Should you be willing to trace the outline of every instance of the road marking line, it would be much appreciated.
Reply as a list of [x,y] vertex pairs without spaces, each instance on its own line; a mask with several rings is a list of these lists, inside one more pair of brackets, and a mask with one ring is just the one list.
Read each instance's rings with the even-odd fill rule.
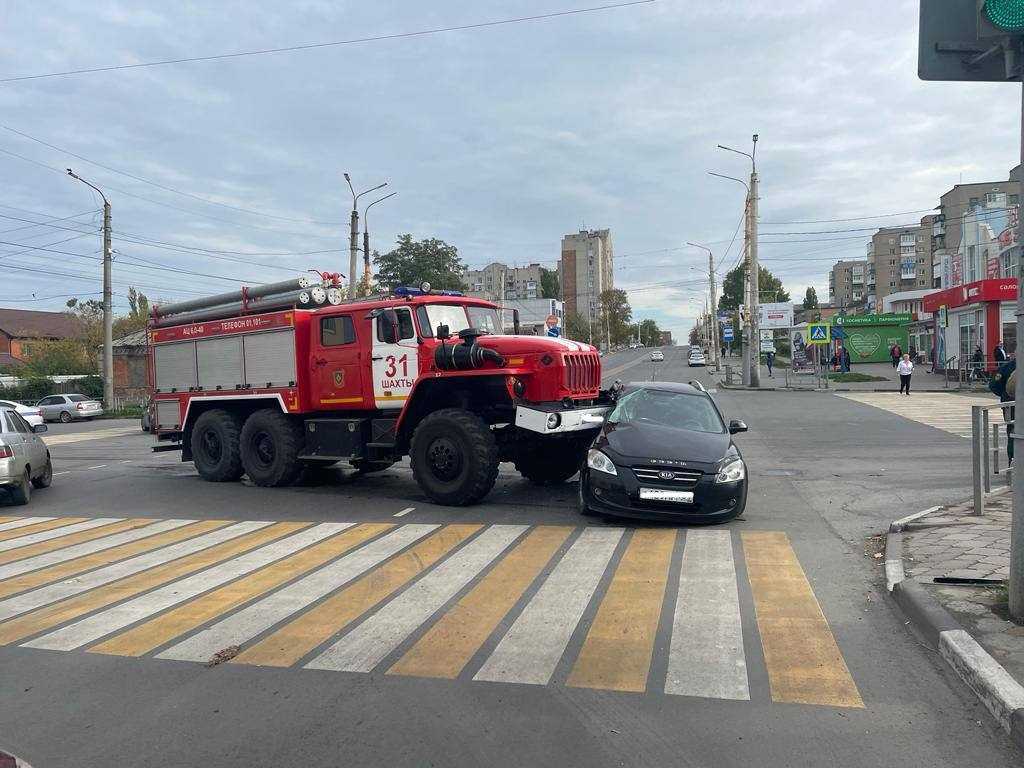
[[151,550],[228,525],[228,521],[208,521],[201,523],[188,520],[168,520],[138,529],[20,561],[0,568],[0,597],[4,597],[62,579],[68,576],[110,564],[121,559]]
[[85,468],[88,470],[93,470],[101,468],[104,468],[108,466],[107,464],[102,464],[104,465],[97,465]]
[[13,642],[74,619],[81,615],[130,597],[251,549],[292,531],[273,527],[268,523],[239,523],[227,528],[104,568],[81,577],[70,579],[0,602],[0,618],[26,614],[0,623],[0,645]]
[[861,708],[863,702],[811,587],[785,533],[777,532],[745,532],[741,534],[773,701]]
[[473,680],[542,684],[548,683],[624,532],[621,528],[586,528],[568,550],[475,676]]
[[241,645],[350,582],[435,530],[440,526],[420,524],[403,526],[243,609],[157,655],[160,658],[206,662],[219,650],[234,645]]
[[676,538],[675,530],[638,529],[634,533],[614,574],[567,681],[568,686],[638,692],[646,691],[655,638],[662,609],[668,573]]
[[671,694],[723,699],[750,700],[749,688],[743,643],[741,617],[730,531],[703,531],[691,530],[686,533],[670,646],[665,692]]
[[370,672],[390,653],[501,554],[528,529],[526,525],[492,525],[397,597],[391,600],[372,616],[305,665],[305,668]]
[[154,520],[137,518],[88,529],[47,541],[41,542],[0,553],[0,564],[22,560],[40,554],[64,548],[110,535],[151,524]]
[[53,435],[42,439],[47,446],[65,445],[80,442],[119,436],[134,434],[140,430],[133,428],[109,428],[102,430],[96,430],[88,432],[71,433],[58,435]]
[[56,519],[52,517],[25,517],[23,518],[4,518],[5,522],[0,523],[0,531],[6,531],[21,528]]
[[25,647],[67,651],[81,647],[204,593],[227,582],[246,575],[311,546],[334,534],[351,527],[354,523],[321,523],[282,538],[218,565],[77,621],[24,644]]
[[67,471],[58,471],[60,472],[55,472],[54,471],[53,476],[58,476],[68,474],[70,473]]
[[133,461],[131,460],[120,460],[119,464],[120,463],[125,464],[131,463]]
[[515,604],[574,529],[567,526],[541,526],[536,528],[507,555],[465,596],[425,633],[421,639],[388,670],[388,674],[395,674],[454,679],[497,627],[501,620]]
[[402,517],[408,514],[413,511],[414,511],[415,507],[409,507],[398,512],[393,515],[395,517]]
[[0,535],[0,541],[8,540],[39,531],[47,530],[87,519],[80,517],[66,518],[44,517],[30,517],[15,522],[19,524],[10,524],[3,526],[3,531]]
[[[37,526],[31,526],[21,531],[23,533],[29,530],[38,531],[31,534],[9,539],[0,543],[0,552],[12,550],[41,542],[59,538],[77,532],[107,525],[111,523],[120,522],[123,518],[97,518],[90,520],[82,518],[63,518],[46,523],[42,523]],[[0,538],[6,538],[1,534]]]
[[446,526],[406,552],[366,575],[235,657],[231,663],[246,663],[270,666],[290,666],[423,572],[482,527],[477,524],[457,524]]
[[226,585],[113,637],[88,649],[92,652],[129,656],[140,656],[255,598],[265,594],[298,576],[304,574],[349,551],[394,526],[386,524],[363,524],[340,533],[243,578]]

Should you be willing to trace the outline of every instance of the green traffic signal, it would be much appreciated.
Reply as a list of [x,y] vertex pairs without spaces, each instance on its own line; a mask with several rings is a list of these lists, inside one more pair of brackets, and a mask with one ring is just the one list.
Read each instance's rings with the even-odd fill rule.
[[984,0],[984,12],[987,19],[995,26],[1003,30],[1012,31],[1019,31],[1024,30],[1024,0]]

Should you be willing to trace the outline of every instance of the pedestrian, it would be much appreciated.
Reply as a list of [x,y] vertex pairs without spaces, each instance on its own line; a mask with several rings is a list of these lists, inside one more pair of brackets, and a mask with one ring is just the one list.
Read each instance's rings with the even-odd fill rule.
[[[1014,401],[1016,396],[1016,359],[1010,359],[1000,366],[989,382],[989,389],[999,397],[1001,402],[1007,402]],[[1014,452],[1014,441],[1012,436],[1014,432],[1015,406],[1002,408],[1004,421],[1006,428],[1007,443],[1006,448],[1009,463],[1013,464]]]
[[993,351],[994,360],[1000,366],[1007,361],[1008,361],[1009,357],[1001,341],[998,342]]
[[834,372],[838,370],[839,366],[839,357],[838,352],[834,352],[832,356],[830,361],[831,369]]
[[768,371],[770,379],[773,378],[773,362],[774,364],[775,353],[768,350],[765,354],[765,358]]
[[973,354],[971,359],[972,377],[978,379],[982,378],[982,372],[984,365],[984,354],[979,344]]
[[839,354],[840,371],[844,373],[849,373],[851,369],[851,358],[848,350],[845,345],[840,347]]
[[915,363],[918,361],[918,355],[917,351],[913,345],[909,345],[909,353],[911,361]]
[[891,362],[893,367],[896,368],[903,354],[902,349],[898,342],[895,342],[891,348],[890,351]]
[[910,392],[911,377],[913,372],[914,364],[911,362],[909,354],[904,354],[897,366],[897,372],[900,378],[900,393],[909,396]]

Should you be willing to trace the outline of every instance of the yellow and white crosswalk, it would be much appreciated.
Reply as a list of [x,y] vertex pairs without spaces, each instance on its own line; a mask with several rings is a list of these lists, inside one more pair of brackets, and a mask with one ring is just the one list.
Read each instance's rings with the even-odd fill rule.
[[[161,520],[154,519],[1,517],[0,522],[0,645],[207,663],[216,657],[234,665],[270,666],[525,685],[538,685],[748,701],[759,697],[747,669],[764,661],[771,701],[862,708],[861,695],[787,536],[780,532],[743,532],[735,542],[731,531],[513,525]],[[750,637],[760,638],[761,652],[749,659]],[[749,587],[745,613],[740,595]]]
[[[893,392],[852,392],[848,393],[836,393],[836,396],[868,405],[929,426],[963,437],[971,437],[971,406],[976,405],[992,405],[999,401],[993,396],[922,392],[913,394],[909,397]],[[1002,430],[1004,423],[1001,409],[996,408],[989,411],[990,424],[999,424]]]

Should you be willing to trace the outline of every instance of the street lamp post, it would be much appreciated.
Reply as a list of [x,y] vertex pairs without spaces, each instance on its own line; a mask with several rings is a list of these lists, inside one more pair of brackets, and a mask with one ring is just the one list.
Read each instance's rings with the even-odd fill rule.
[[756,337],[756,325],[751,322],[757,318],[752,310],[756,310],[755,302],[751,300],[751,266],[750,262],[751,246],[751,189],[743,179],[708,171],[709,175],[741,183],[747,191],[745,207],[744,247],[747,261],[746,278],[744,282],[745,294],[746,315],[743,321],[743,328],[747,343],[747,348],[743,357],[743,384],[751,386],[757,386],[752,382],[759,381],[758,369],[759,365],[759,352],[753,351],[753,345],[759,346],[759,341]]
[[717,372],[720,367],[719,351],[720,349],[719,330],[717,318],[717,307],[715,273],[713,251],[708,247],[688,241],[687,245],[707,251],[708,255],[708,266],[710,301],[710,343],[712,347],[713,363]]
[[109,410],[114,408],[113,379],[112,322],[112,255],[111,232],[111,205],[99,188],[77,175],[72,169],[67,168],[68,175],[88,186],[98,193],[103,200],[103,327],[104,333],[103,356],[103,395],[105,407]]
[[363,211],[363,246],[364,258],[363,281],[363,288],[364,294],[368,295],[370,290],[371,278],[370,253],[368,225],[368,212],[374,205],[398,194],[393,192],[369,203]]
[[350,217],[350,245],[349,286],[349,299],[356,298],[357,275],[358,271],[357,263],[359,232],[359,216],[357,206],[359,197],[368,193],[387,186],[388,181],[357,194],[354,189],[349,174],[345,172],[344,177],[350,189],[353,199],[352,209]]

